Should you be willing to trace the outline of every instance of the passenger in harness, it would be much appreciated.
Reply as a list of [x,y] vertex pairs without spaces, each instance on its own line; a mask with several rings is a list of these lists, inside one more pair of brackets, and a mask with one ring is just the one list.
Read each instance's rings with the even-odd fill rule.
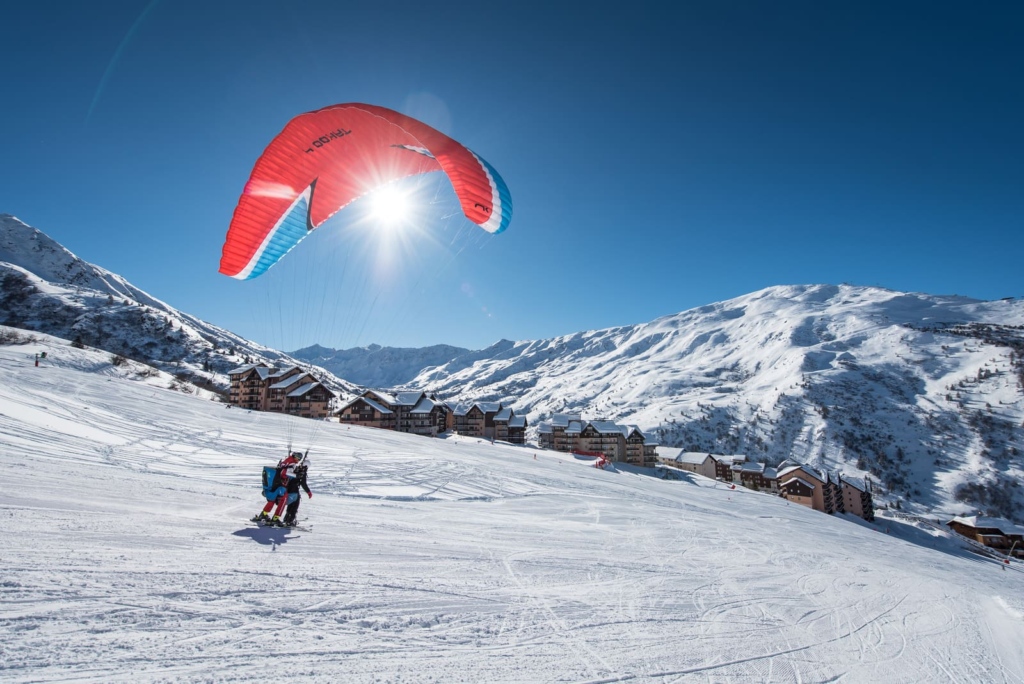
[[[287,487],[289,479],[295,476],[291,469],[302,460],[302,452],[292,452],[284,459],[280,461],[276,467],[263,467],[263,494],[267,502],[262,511],[251,519],[253,522],[262,523],[273,526],[282,526],[281,515],[287,502]],[[273,517],[270,517],[270,511],[276,507]]]

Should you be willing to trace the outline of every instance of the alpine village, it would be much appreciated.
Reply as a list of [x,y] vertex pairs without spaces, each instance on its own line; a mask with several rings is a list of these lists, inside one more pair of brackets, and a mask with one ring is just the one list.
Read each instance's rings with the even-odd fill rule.
[[[230,405],[249,410],[280,412],[307,418],[434,437],[445,433],[594,457],[594,466],[602,468],[614,463],[645,468],[658,468],[664,478],[698,475],[732,488],[741,487],[771,495],[827,514],[850,513],[870,522],[875,519],[871,479],[860,481],[837,472],[823,472],[789,459],[774,467],[747,460],[746,456],[683,451],[674,447],[661,449],[635,425],[621,425],[610,421],[584,418],[578,414],[554,414],[550,420],[537,426],[537,444],[527,445],[527,416],[516,415],[514,407],[487,401],[451,404],[426,391],[387,391],[367,389],[353,399],[339,406],[337,396],[310,373],[297,366],[278,368],[261,363],[245,365],[230,371]],[[981,516],[960,517],[947,522],[948,527],[986,550],[994,550],[1024,559],[1024,529],[1006,520]]]

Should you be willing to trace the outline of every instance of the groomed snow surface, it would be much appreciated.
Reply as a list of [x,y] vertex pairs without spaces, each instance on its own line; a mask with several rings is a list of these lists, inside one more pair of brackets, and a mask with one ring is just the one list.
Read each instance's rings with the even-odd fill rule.
[[[851,517],[829,517],[766,495],[728,488],[701,478],[663,481],[648,471],[598,470],[568,455],[465,438],[432,439],[238,410],[162,388],[158,377],[132,381],[104,355],[43,336],[40,343],[0,347],[0,468],[4,482],[0,513],[0,681],[9,682],[321,681],[326,682],[825,682],[1024,682],[1024,571],[970,553],[950,537],[890,519],[871,526]],[[283,457],[288,442],[310,448],[312,500],[303,500],[300,516],[311,531],[256,528],[245,521],[261,508],[259,469]],[[36,368],[32,357],[41,350],[49,356]]]

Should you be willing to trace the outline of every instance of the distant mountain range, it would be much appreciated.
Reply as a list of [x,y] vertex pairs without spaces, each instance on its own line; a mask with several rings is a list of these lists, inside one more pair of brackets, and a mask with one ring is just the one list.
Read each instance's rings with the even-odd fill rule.
[[165,370],[179,369],[206,383],[225,385],[225,371],[247,359],[316,364],[329,384],[345,394],[359,390],[354,384],[392,389],[427,389],[450,401],[503,401],[536,425],[558,411],[639,425],[654,441],[692,451],[743,454],[772,464],[790,458],[824,469],[870,478],[879,500],[920,512],[958,514],[968,507],[1024,523],[1024,300],[985,301],[846,285],[779,286],[644,323],[532,341],[500,341],[479,352],[441,345],[417,350],[372,346],[341,351],[316,345],[288,355],[262,347],[165,305],[109,271],[87,264],[41,233],[10,216],[0,214],[0,323],[46,332],[147,361]]
[[426,369],[445,364],[459,357],[469,353],[468,349],[446,345],[437,345],[420,348],[393,348],[372,344],[368,346],[341,350],[315,345],[289,353],[292,357],[306,361],[327,369],[336,375],[362,386],[378,388],[391,388],[409,383]]
[[[227,371],[246,362],[265,362],[269,365],[281,364],[310,365],[302,361],[250,341],[174,308],[134,286],[119,275],[84,261],[42,232],[7,214],[0,214],[0,324],[46,333],[129,358],[171,373],[180,379],[208,389],[223,392],[228,386]],[[353,386],[322,369],[317,370],[324,383],[343,394],[352,392]]]

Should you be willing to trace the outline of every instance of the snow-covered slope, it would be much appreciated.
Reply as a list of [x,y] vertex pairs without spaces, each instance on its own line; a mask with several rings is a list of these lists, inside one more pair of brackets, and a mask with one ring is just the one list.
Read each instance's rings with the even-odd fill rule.
[[[69,339],[166,370],[198,384],[222,390],[227,386],[226,372],[246,362],[266,361],[269,365],[301,362],[277,351],[251,342],[172,307],[134,286],[118,275],[82,260],[42,232],[7,214],[0,214],[0,324],[33,330]],[[329,387],[343,393],[351,391],[352,385],[320,369],[316,372]]]
[[[351,373],[361,364],[364,384],[387,388],[421,370],[406,386],[434,391],[451,401],[500,400],[527,414],[533,427],[556,412],[582,412],[584,417],[639,424],[655,441],[689,450],[742,454],[773,463],[792,457],[822,468],[870,477],[882,486],[881,500],[922,512],[948,514],[971,509],[1024,522],[1024,301],[1016,299],[989,302],[851,286],[781,286],[641,324],[529,342],[501,341],[480,352],[444,347],[408,350],[376,347],[338,352],[317,346],[296,353],[308,360]],[[0,322],[50,333],[143,361],[203,386],[225,387],[225,371],[247,359],[289,363],[290,358],[173,309],[106,270],[83,262],[39,231],[7,215],[0,215]],[[356,388],[322,370],[317,373],[346,397]]]
[[[0,680],[7,682],[239,682],[279,680],[311,682],[748,682],[752,681],[1021,682],[1024,676],[1024,571],[972,554],[944,533],[882,517],[876,525],[821,514],[764,494],[730,490],[702,478],[669,481],[622,469],[601,471],[567,455],[461,439],[433,439],[226,408],[125,377],[111,369],[105,354],[45,338],[34,344],[0,346],[0,470],[7,475],[0,512],[4,533],[0,587]],[[259,469],[284,454],[287,434],[311,450],[313,495],[299,510],[307,531],[258,529],[242,521],[260,508]],[[48,361],[37,368],[31,359],[44,350]]]
[[898,292],[870,287],[816,285],[776,287],[643,324],[575,334],[548,340],[500,343],[423,373],[409,384],[430,389],[457,400],[501,400],[528,414],[533,425],[557,412],[582,412],[585,418],[602,418],[637,424],[661,444],[717,453],[740,453],[772,463],[790,457],[826,468],[872,477],[889,491],[883,499],[927,511],[950,512],[970,507],[1024,521],[1024,430],[1024,300],[986,301]]
[[372,344],[368,346],[341,350],[315,345],[289,353],[292,357],[312,363],[327,369],[338,376],[365,387],[388,388],[399,386],[409,382],[425,369],[445,364],[470,352],[466,349],[447,345],[436,345],[420,348],[394,348]]

